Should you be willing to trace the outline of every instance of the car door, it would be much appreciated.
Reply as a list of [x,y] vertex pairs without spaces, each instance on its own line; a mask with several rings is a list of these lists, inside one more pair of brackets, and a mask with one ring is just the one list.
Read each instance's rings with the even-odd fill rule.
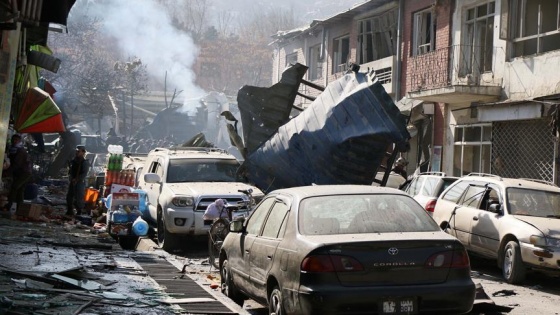
[[269,196],[264,199],[253,211],[245,222],[245,228],[243,233],[238,239],[239,243],[234,245],[228,253],[228,258],[236,284],[244,291],[251,294],[255,291],[253,286],[250,281],[250,275],[252,271],[250,267],[250,260],[252,253],[253,244],[256,238],[260,233],[270,210],[275,201],[275,196]]
[[459,202],[453,215],[453,219],[450,221],[456,237],[467,247],[471,247],[472,222],[474,217],[478,217],[481,210],[479,208],[481,201],[487,188],[483,185],[479,185],[475,183],[471,183],[467,187]]
[[276,199],[267,218],[261,233],[255,239],[252,246],[252,252],[250,257],[251,279],[252,289],[255,295],[266,299],[267,293],[266,286],[268,274],[275,261],[280,258],[276,256],[276,251],[279,244],[282,239],[285,223],[289,209],[289,204],[286,200]]
[[[158,183],[149,183],[143,182],[143,186],[146,186],[141,188],[146,191],[150,219],[157,223],[157,211],[158,201],[161,191],[161,185],[162,185],[161,181]],[[162,164],[160,158],[155,158],[150,164],[147,173],[155,173],[159,175],[161,180],[163,180],[163,169]]]
[[495,213],[488,210],[489,205],[494,202],[498,202],[503,205],[503,196],[501,195],[498,187],[494,185],[489,185],[484,194],[484,196],[477,216],[473,216],[471,227],[471,246],[474,251],[489,257],[496,257],[498,252],[500,243],[499,228],[503,215],[500,213]]

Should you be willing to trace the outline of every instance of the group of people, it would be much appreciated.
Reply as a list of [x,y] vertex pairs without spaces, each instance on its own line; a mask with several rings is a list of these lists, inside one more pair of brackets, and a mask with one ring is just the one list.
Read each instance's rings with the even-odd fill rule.
[[[24,203],[25,192],[26,186],[32,181],[33,175],[33,162],[27,150],[24,145],[22,134],[13,134],[10,139],[10,143],[5,152],[2,177],[7,178],[11,178],[10,188],[7,196],[7,202],[2,209],[5,211],[10,211],[19,204]],[[68,169],[68,175],[69,185],[66,197],[67,208],[66,215],[70,216],[82,214],[85,206],[85,198],[86,178],[90,167],[89,162],[85,157],[86,149],[83,145],[77,145],[74,158],[69,162]]]

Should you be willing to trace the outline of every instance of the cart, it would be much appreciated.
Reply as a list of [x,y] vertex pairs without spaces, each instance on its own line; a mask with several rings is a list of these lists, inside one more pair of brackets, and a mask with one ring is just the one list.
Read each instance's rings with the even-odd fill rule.
[[131,210],[131,213],[133,213],[139,209],[140,201],[140,196],[138,193],[126,192],[112,192],[110,209],[108,209],[107,216],[107,231],[119,244],[124,249],[134,249],[137,243],[139,236],[135,235],[133,231],[133,223],[139,215],[133,214],[127,214],[127,217],[117,212],[119,208],[128,206]]

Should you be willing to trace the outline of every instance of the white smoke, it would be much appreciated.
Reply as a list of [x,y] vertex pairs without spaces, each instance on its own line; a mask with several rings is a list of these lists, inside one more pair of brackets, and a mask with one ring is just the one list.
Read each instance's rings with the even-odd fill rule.
[[[119,0],[117,1],[89,1],[90,11],[103,20],[103,28],[110,35],[116,38],[118,47],[125,56],[134,56],[140,59],[147,68],[148,74],[163,84],[167,71],[167,91],[172,93],[175,89],[187,98],[198,98],[207,94],[194,83],[195,75],[192,68],[198,53],[198,49],[190,36],[174,27],[166,10],[162,5],[153,0],[135,0],[127,1]],[[188,111],[195,110],[189,107]]]

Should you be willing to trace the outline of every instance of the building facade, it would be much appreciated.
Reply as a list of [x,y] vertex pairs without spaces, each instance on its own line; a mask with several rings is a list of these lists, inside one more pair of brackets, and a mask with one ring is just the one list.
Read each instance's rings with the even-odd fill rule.
[[[277,82],[282,71],[291,63],[298,62],[309,66],[307,80],[320,85],[326,85],[336,77],[342,75],[350,63],[360,64],[362,71],[373,69],[403,113],[410,117],[411,149],[405,156],[410,162],[408,171],[442,171],[450,175],[460,176],[470,173],[490,173],[506,177],[521,177],[558,182],[557,161],[558,142],[560,73],[556,71],[560,62],[560,0],[464,0],[371,1],[355,6],[349,10],[299,29],[278,33],[275,37],[273,82]],[[310,101],[301,97],[298,104],[304,108],[309,105]],[[303,94],[312,95],[321,93],[304,87]]]

